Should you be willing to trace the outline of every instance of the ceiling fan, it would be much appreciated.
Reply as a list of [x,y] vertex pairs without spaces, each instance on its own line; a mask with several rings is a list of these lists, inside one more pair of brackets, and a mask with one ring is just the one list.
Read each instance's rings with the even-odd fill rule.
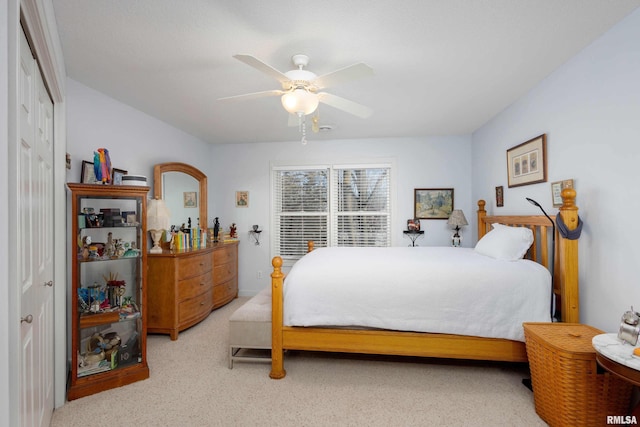
[[292,57],[292,62],[297,68],[283,73],[274,68],[252,55],[239,54],[232,57],[274,78],[281,83],[282,89],[264,91],[222,98],[218,100],[242,100],[273,96],[280,96],[283,107],[289,112],[301,118],[316,111],[320,102],[362,118],[368,118],[373,111],[368,107],[335,95],[325,92],[321,92],[322,89],[355,79],[373,75],[373,69],[364,63],[357,63],[324,75],[318,76],[314,73],[305,69],[309,61],[309,56],[302,54],[297,54]]

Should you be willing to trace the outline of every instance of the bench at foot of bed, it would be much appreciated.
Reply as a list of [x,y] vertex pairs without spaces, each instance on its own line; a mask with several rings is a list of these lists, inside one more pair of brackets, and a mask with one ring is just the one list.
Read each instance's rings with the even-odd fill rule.
[[[253,297],[234,312],[229,319],[229,343],[230,347],[229,356],[229,369],[233,369],[233,363],[241,361],[246,362],[272,362],[270,357],[272,328],[271,315],[271,296],[270,289],[267,288]],[[260,351],[269,354],[266,356],[260,355]]]

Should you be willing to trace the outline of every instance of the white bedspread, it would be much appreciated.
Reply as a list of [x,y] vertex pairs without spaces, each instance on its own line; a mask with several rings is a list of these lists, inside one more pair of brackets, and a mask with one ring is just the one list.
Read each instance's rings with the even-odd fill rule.
[[290,326],[355,326],[407,331],[443,333],[500,338],[524,341],[522,322],[549,322],[551,276],[547,269],[531,260],[501,261],[479,254],[468,248],[432,247],[348,248],[319,248],[306,255],[296,263],[286,277],[284,288],[284,324]]

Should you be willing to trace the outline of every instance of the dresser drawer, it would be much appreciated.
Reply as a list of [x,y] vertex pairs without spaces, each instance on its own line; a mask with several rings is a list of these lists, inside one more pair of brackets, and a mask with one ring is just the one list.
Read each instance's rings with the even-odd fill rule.
[[214,284],[220,284],[236,276],[237,273],[236,262],[231,262],[221,265],[214,265],[213,272]]
[[224,264],[229,262],[236,261],[237,245],[225,247],[215,250],[213,255],[214,259],[214,264],[217,265]]
[[195,318],[208,315],[212,308],[212,291],[210,290],[200,295],[183,301],[179,303],[178,312],[178,322],[183,323]]
[[206,290],[210,290],[213,284],[212,279],[212,275],[211,270],[202,275],[187,279],[178,281],[178,301],[190,298],[198,295],[206,291]]
[[178,258],[177,270],[178,276],[181,279],[197,276],[211,270],[211,257],[207,254],[185,257]]
[[215,285],[213,289],[213,301],[214,307],[218,307],[225,304],[233,299],[237,296],[237,279],[235,278],[226,282]]

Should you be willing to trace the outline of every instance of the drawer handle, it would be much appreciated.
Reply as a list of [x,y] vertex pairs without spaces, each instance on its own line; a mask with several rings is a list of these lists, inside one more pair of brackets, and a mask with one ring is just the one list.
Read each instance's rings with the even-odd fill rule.
[[206,284],[202,282],[201,281],[200,286],[204,286]]
[[204,301],[200,303],[201,306],[205,305],[205,302]]

